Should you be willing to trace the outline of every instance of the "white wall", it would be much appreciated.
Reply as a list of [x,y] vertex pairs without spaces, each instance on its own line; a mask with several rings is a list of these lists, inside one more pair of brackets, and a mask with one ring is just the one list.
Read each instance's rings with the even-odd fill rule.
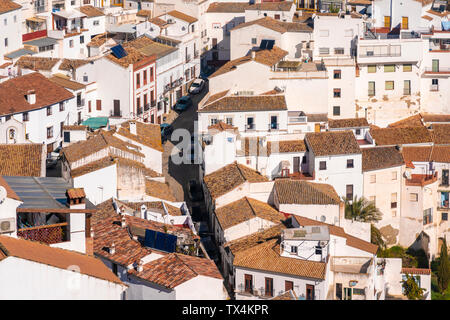
[[224,280],[205,276],[199,275],[194,278],[183,283],[175,288],[176,300],[225,300],[227,296],[226,292],[223,286],[223,281]]
[[86,174],[81,176],[75,177],[73,178],[73,182],[74,188],[84,188],[86,194],[86,198],[90,200],[93,204],[97,204],[102,202],[112,197],[117,197],[117,164],[111,164],[113,165]]
[[14,257],[8,257],[0,262],[0,280],[2,284],[0,288],[0,299],[16,299],[35,300],[39,299],[48,300],[79,300],[83,299],[90,300],[94,299],[99,300],[120,300],[122,293],[125,288],[121,285],[75,272]]

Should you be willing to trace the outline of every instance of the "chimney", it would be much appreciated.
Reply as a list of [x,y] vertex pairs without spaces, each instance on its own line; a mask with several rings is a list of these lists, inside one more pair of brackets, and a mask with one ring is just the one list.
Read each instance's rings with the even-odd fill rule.
[[147,207],[144,205],[142,205],[141,208],[141,214],[140,218],[142,219],[146,219],[146,213]]
[[132,121],[130,121],[130,129],[129,129],[131,134],[136,135],[137,135],[137,133],[136,122]]
[[251,51],[251,59],[254,60],[256,56],[256,52],[255,51]]
[[124,215],[123,214],[121,221],[121,227],[124,228],[127,226],[126,219]]
[[35,90],[29,90],[26,95],[26,99],[29,104],[34,104],[36,103],[36,99]]
[[143,270],[143,264],[144,264],[142,259],[141,258],[137,264],[137,268],[135,269],[139,272],[142,272]]
[[115,253],[115,246],[114,241],[109,249],[109,253],[112,255],[116,254]]
[[67,204],[70,209],[86,209],[86,205],[85,202],[86,196],[84,190],[84,188],[70,188],[72,189],[67,189],[66,194],[67,200]]

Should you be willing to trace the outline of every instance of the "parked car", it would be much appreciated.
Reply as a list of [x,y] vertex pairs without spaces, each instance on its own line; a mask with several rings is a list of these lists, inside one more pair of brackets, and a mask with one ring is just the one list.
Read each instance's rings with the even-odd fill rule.
[[188,96],[184,96],[180,98],[175,105],[174,108],[175,111],[179,111],[181,112],[186,110],[193,105],[191,98]]
[[192,202],[195,202],[203,200],[203,192],[200,184],[195,180],[190,180],[188,184],[188,191],[189,197]]
[[205,85],[205,81],[203,79],[199,78],[196,78],[191,84],[189,88],[188,92],[192,94],[196,94],[200,93],[203,89]]

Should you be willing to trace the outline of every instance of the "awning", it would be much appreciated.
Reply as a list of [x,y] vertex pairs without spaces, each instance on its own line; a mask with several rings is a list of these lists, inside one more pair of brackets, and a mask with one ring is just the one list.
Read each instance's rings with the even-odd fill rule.
[[32,18],[27,18],[26,21],[36,22],[37,23],[41,23],[46,22],[46,19],[45,18],[35,17],[30,17]]
[[82,125],[85,125],[94,130],[99,129],[99,128],[108,126],[108,123],[109,121],[107,117],[92,117],[82,122]]
[[24,55],[32,55],[36,53],[36,52],[33,51],[28,49],[22,48],[21,49],[14,51],[4,55],[4,57],[11,59],[19,58],[20,57]]
[[68,11],[64,10],[59,10],[61,11],[53,12],[54,15],[62,17],[66,19],[73,19],[86,17],[87,15],[76,10],[72,10]]

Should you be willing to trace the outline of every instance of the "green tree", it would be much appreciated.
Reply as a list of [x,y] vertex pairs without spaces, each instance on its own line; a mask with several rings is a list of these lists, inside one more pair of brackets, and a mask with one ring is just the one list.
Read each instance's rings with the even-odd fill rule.
[[442,294],[447,290],[450,278],[450,268],[448,256],[446,240],[444,238],[444,240],[441,247],[440,259],[439,257],[440,262],[439,263],[437,272],[438,284],[440,291]]
[[404,294],[406,295],[409,300],[419,300],[423,299],[423,293],[425,289],[419,287],[415,279],[412,275],[406,274],[406,280],[402,280],[402,286],[404,290]]
[[377,245],[379,249],[378,252],[380,252],[386,249],[386,245],[384,240],[383,240],[381,232],[372,224],[371,225],[371,243]]
[[366,222],[372,222],[381,220],[382,214],[379,210],[375,205],[374,201],[369,201],[363,197],[358,199],[355,195],[353,201],[347,198],[343,198],[345,205],[345,217],[348,219],[353,219],[357,221]]

